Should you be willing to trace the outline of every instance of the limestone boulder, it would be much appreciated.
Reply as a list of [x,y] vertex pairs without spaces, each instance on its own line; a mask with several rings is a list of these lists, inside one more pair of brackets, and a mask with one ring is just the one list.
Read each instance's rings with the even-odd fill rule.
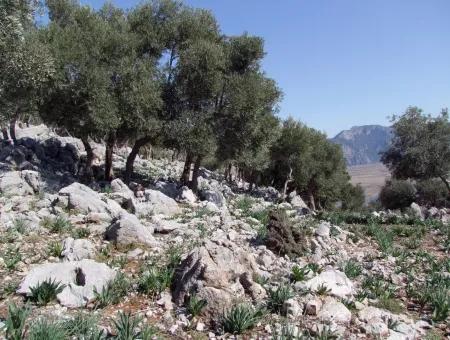
[[18,294],[31,295],[30,287],[36,287],[38,284],[48,280],[59,282],[64,285],[64,289],[57,296],[59,303],[64,306],[72,308],[82,307],[94,299],[94,289],[101,291],[116,275],[116,271],[110,268],[105,263],[98,263],[89,259],[78,261],[40,264],[31,269],[21,283],[17,291]]

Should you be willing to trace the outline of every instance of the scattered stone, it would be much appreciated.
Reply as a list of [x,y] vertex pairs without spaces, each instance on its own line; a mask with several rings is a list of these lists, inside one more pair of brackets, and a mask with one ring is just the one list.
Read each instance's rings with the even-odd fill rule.
[[158,246],[158,242],[154,238],[152,234],[152,229],[143,225],[135,215],[123,212],[118,219],[117,219],[109,226],[105,232],[105,239],[123,245],[128,245],[137,243],[152,247]]
[[322,321],[327,322],[334,322],[342,324],[346,324],[350,323],[351,319],[351,313],[344,304],[332,298],[327,298],[323,306],[318,314],[318,318]]
[[57,295],[58,300],[61,305],[72,308],[82,307],[94,299],[94,289],[101,291],[104,286],[115,277],[116,272],[103,263],[98,263],[92,260],[86,259],[79,261],[40,264],[31,269],[18,288],[17,293],[27,295],[31,293],[30,289],[47,280],[53,280],[66,286],[62,292]]
[[342,298],[347,297],[353,294],[354,290],[353,284],[346,276],[343,272],[333,269],[327,269],[315,277],[307,281],[304,285],[307,288],[315,292],[319,287],[324,286],[329,289],[331,294],[337,297]]
[[84,259],[91,259],[95,257],[95,248],[93,244],[89,240],[83,239],[74,239],[68,236],[63,242],[63,250],[61,254],[64,260],[71,261],[78,261]]

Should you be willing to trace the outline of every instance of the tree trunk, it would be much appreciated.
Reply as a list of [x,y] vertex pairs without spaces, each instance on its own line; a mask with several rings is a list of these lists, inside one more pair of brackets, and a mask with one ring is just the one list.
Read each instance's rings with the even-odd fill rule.
[[285,201],[286,200],[288,185],[292,180],[292,174],[293,170],[291,166],[289,166],[289,172],[283,187],[282,196],[281,196],[283,201]]
[[193,174],[192,176],[192,180],[190,183],[190,189],[195,193],[199,192],[198,191],[198,185],[199,169],[201,164],[202,158],[201,156],[197,156],[196,160],[194,164]]
[[105,171],[104,176],[106,181],[111,181],[113,177],[113,151],[115,143],[115,136],[112,134],[110,134],[107,139],[106,143],[105,154]]
[[10,140],[9,139],[8,131],[7,128],[4,127],[0,130],[2,130],[3,139],[6,141]]
[[16,125],[16,121],[17,119],[15,117],[10,120],[9,129],[10,136],[14,144],[16,144],[17,140],[15,130]]
[[311,190],[309,193],[309,205],[311,210],[315,211],[316,209],[314,196]]
[[88,183],[92,182],[93,178],[93,172],[92,168],[94,157],[93,149],[92,148],[87,138],[86,138],[81,139],[81,140],[84,146],[85,150],[87,154],[85,169],[85,179]]
[[183,185],[189,185],[191,169],[191,166],[193,158],[192,154],[189,151],[186,156],[185,164],[184,167],[182,175],[180,181],[181,181]]
[[129,155],[128,156],[126,162],[126,167],[124,176],[125,178],[125,182],[128,183],[131,179],[134,169],[134,163],[137,155],[138,155],[140,148],[151,141],[150,137],[147,136],[136,140]]
[[450,196],[450,184],[447,179],[443,176],[440,176],[440,178],[444,183],[448,191],[448,192]]

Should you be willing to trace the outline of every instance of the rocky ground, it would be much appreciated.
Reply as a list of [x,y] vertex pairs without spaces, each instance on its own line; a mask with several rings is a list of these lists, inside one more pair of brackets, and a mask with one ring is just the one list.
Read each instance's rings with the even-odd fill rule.
[[[6,327],[1,334],[13,339],[98,339],[112,337],[119,339],[307,339],[311,338],[324,339],[443,339],[449,337],[450,275],[448,211],[413,206],[409,215],[393,213],[352,214],[347,212],[311,214],[299,196],[291,196],[288,203],[278,203],[278,192],[272,188],[263,188],[247,193],[244,184],[229,186],[218,174],[202,169],[198,199],[189,189],[176,185],[183,164],[166,160],[136,160],[140,180],[127,186],[118,178],[109,184],[100,182],[88,187],[76,181],[84,149],[77,139],[57,136],[42,126],[19,130],[20,141],[14,146],[1,146],[0,155],[0,324]],[[116,150],[114,166],[118,174],[124,166],[126,150]],[[24,327],[12,321],[12,316],[22,316]],[[102,158],[102,146],[96,145],[99,165]]]

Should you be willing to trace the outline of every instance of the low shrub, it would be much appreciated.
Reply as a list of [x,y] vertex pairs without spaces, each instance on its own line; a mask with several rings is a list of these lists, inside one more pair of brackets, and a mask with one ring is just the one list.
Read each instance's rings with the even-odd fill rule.
[[225,332],[236,334],[241,334],[245,331],[254,327],[264,315],[264,310],[260,308],[256,308],[250,305],[246,304],[240,304],[235,306],[234,306],[222,316],[221,324]]
[[410,206],[416,199],[416,190],[412,183],[408,181],[404,180],[388,180],[381,190],[379,197],[380,201],[385,208],[390,209],[402,209]]
[[57,295],[62,292],[65,287],[66,286],[55,280],[48,279],[40,283],[33,287],[30,287],[30,295],[29,299],[38,305],[45,305],[54,300],[56,300]]

